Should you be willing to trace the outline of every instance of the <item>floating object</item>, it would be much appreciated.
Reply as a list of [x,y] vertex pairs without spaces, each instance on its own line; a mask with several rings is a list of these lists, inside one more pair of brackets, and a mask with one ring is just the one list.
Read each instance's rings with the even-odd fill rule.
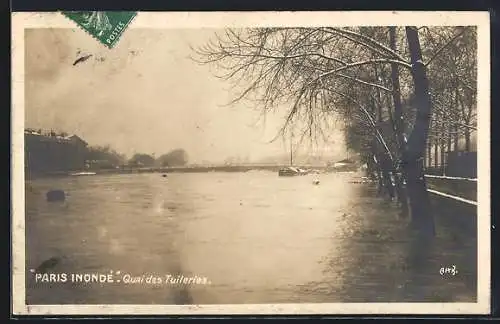
[[308,171],[306,170],[294,167],[287,167],[279,170],[278,175],[281,176],[293,176],[304,175],[308,174]]
[[320,181],[316,179],[314,180],[313,181],[314,186],[315,185],[319,185],[320,183]]
[[57,257],[53,257],[43,262],[37,267],[35,271],[38,273],[43,273],[50,269],[54,267],[60,262],[61,258]]
[[164,178],[168,176],[166,174],[162,174],[162,178],[163,176]]
[[69,174],[72,176],[76,176],[91,175],[96,175],[96,172],[78,172],[74,173]]
[[51,190],[46,193],[46,197],[47,201],[51,202],[58,201],[64,201],[66,196],[64,191],[62,190]]

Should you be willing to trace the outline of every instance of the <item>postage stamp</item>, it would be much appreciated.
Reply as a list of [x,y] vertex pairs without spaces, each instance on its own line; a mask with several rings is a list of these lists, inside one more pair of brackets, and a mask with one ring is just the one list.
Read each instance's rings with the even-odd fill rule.
[[12,308],[15,315],[66,315],[383,314],[486,314],[490,312],[490,234],[490,153],[490,50],[488,12],[89,12],[13,13],[12,18]]
[[130,23],[136,15],[136,12],[118,11],[63,11],[62,14],[75,22],[79,26],[104,45],[110,48],[114,47]]

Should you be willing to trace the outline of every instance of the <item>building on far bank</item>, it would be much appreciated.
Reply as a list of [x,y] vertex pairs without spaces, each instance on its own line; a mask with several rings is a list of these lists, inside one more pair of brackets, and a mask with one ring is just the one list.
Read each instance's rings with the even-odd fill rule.
[[81,170],[85,168],[85,159],[87,152],[87,143],[77,135],[56,134],[55,132],[41,133],[43,132],[28,129],[24,131],[25,143],[25,169],[30,172],[40,173],[47,172]]

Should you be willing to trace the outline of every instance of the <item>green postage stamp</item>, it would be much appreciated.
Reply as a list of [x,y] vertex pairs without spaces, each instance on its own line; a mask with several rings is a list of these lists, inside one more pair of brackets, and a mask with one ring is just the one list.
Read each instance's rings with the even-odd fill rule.
[[103,44],[109,48],[113,48],[116,44],[127,27],[136,15],[136,12],[124,11],[63,11],[62,14],[69,18]]

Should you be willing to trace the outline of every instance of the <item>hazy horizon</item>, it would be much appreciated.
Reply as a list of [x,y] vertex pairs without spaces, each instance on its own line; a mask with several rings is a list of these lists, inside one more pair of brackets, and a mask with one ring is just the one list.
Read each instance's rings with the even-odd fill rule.
[[[214,77],[208,66],[201,66],[188,58],[191,53],[189,45],[198,46],[207,42],[216,30],[201,29],[183,30],[128,29],[114,49],[107,49],[80,29],[29,29],[25,34],[25,128],[52,129],[76,134],[84,139],[91,145],[108,145],[129,157],[136,153],[142,153],[160,155],[177,148],[186,150],[190,163],[219,162],[231,157],[254,161],[289,153],[289,144],[280,139],[273,143],[268,143],[277,133],[283,122],[282,116],[267,114],[265,123],[259,122],[260,112],[241,104],[234,106],[225,106],[233,97],[228,84]],[[317,146],[313,149],[306,145],[297,150],[298,154],[310,153],[314,155],[343,156],[345,152],[341,131],[332,134],[334,142]],[[79,57],[88,54],[94,55],[86,61],[73,66],[73,62]]]

